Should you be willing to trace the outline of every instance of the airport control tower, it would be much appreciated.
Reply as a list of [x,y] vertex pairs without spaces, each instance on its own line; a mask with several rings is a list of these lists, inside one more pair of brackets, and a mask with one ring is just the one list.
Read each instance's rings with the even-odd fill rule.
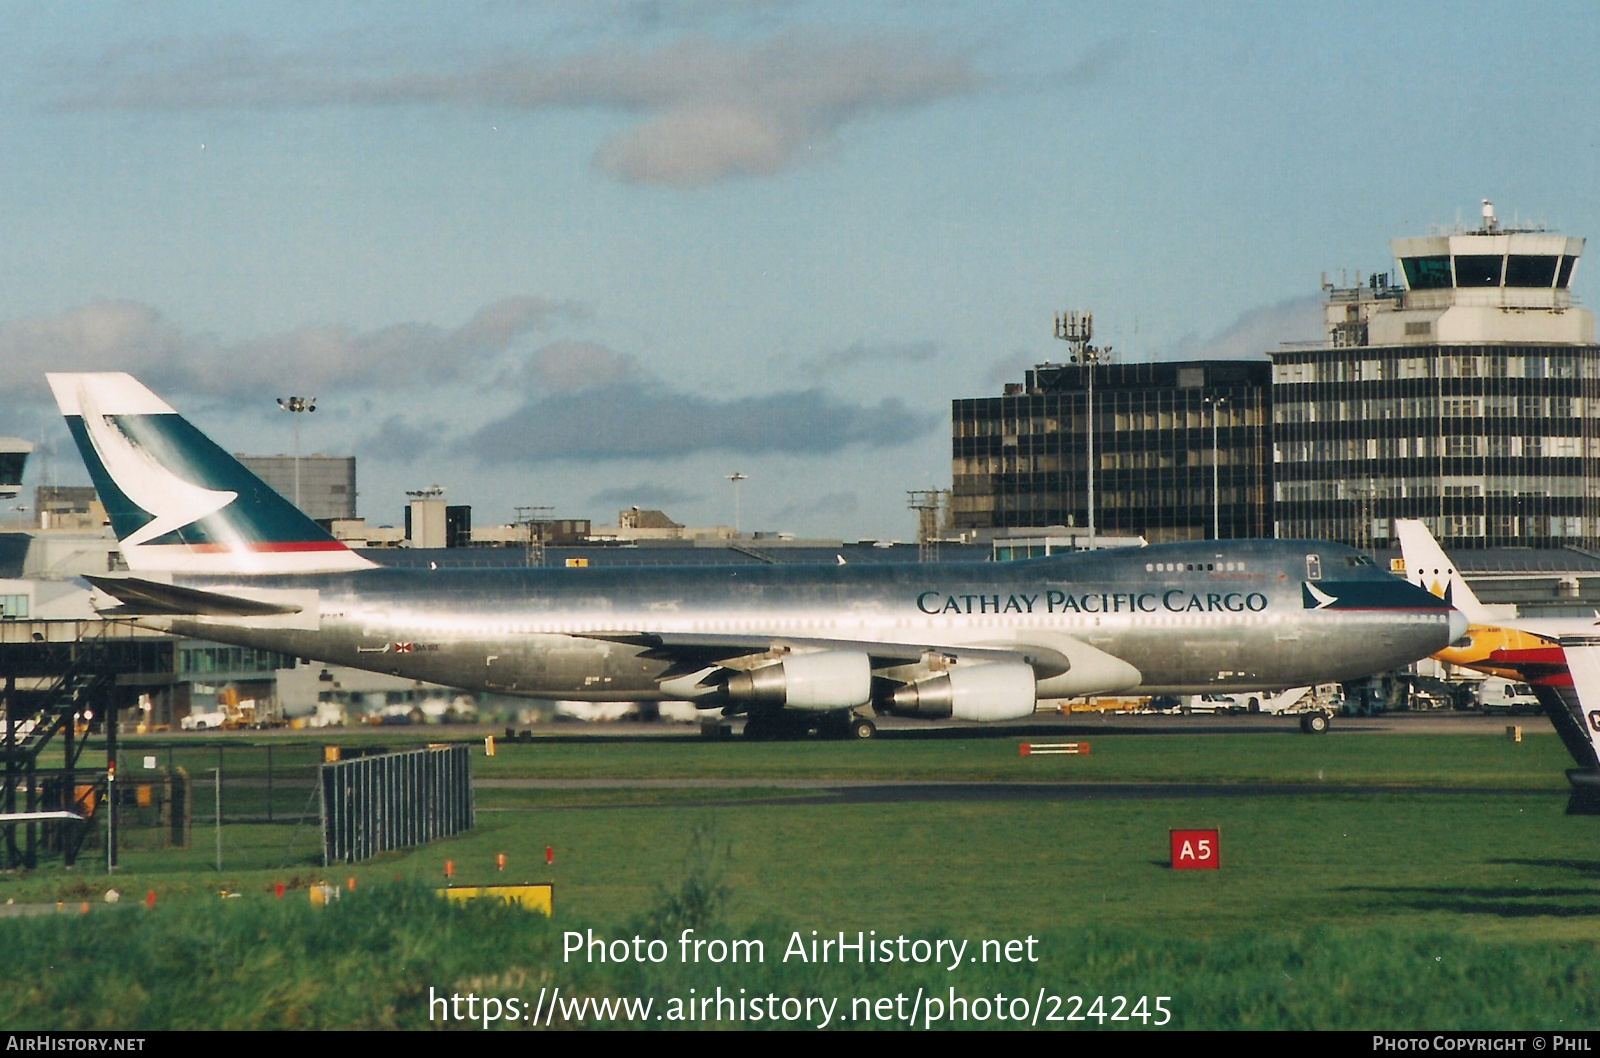
[[1585,241],[1539,229],[1503,227],[1486,200],[1478,228],[1392,240],[1401,282],[1377,274],[1349,289],[1325,284],[1327,342],[1282,347],[1272,355],[1276,535],[1333,539],[1367,547],[1390,546],[1395,517],[1423,518],[1446,548],[1520,546],[1600,545],[1600,357],[1594,313],[1575,304],[1571,289]]
[[14,437],[0,437],[0,499],[13,499],[20,493],[26,461],[34,446],[25,440]]

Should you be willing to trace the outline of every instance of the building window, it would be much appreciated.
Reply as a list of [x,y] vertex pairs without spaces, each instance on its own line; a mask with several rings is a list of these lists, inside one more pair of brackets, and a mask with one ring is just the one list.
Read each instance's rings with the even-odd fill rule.
[[1537,288],[1550,288],[1553,284],[1556,276],[1559,257],[1555,255],[1529,255],[1513,254],[1508,257],[1504,284],[1508,287]]
[[1455,258],[1456,287],[1496,287],[1501,284],[1503,264],[1503,258],[1498,255],[1462,255]]
[[1448,289],[1452,284],[1450,258],[1445,255],[1408,258],[1403,260],[1402,265],[1408,286],[1413,290],[1434,289]]

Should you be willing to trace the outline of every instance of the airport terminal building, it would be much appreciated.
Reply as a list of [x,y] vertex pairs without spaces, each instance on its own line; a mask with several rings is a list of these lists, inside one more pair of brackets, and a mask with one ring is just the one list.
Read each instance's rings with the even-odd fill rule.
[[1329,538],[1364,547],[1387,547],[1394,541],[1394,518],[1425,520],[1446,549],[1518,546],[1541,548],[1600,544],[1600,356],[1593,313],[1574,304],[1569,287],[1585,241],[1539,231],[1502,231],[1487,208],[1484,226],[1474,232],[1393,240],[1404,283],[1395,287],[1380,275],[1362,287],[1329,290],[1327,344],[1273,351],[1274,516],[1278,536]]
[[1446,549],[1600,547],[1600,352],[1593,313],[1575,303],[1570,289],[1585,241],[1543,231],[1502,229],[1488,205],[1477,230],[1392,240],[1401,282],[1380,274],[1352,288],[1325,287],[1326,340],[1278,348],[1261,361],[1039,366],[1001,396],[952,403],[953,525],[976,531],[1055,525],[1082,526],[1088,511],[1087,372],[1095,372],[1094,492],[1097,527],[1154,541],[1252,536],[1329,539],[1372,550],[1393,547],[1395,518],[1422,518]]
[[1095,530],[1109,536],[1143,536],[1152,543],[1212,538],[1270,537],[1270,365],[1264,362],[1197,361],[1193,362],[1079,365],[1043,364],[1026,373],[1023,384],[1007,386],[1004,396],[956,400],[953,405],[952,524],[956,529],[986,531],[1058,525],[1073,527],[1089,526],[1088,408],[1093,371]]

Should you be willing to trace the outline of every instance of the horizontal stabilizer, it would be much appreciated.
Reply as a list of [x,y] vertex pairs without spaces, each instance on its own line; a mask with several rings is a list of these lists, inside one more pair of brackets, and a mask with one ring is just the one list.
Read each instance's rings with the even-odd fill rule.
[[14,825],[19,823],[42,822],[85,822],[85,816],[73,812],[57,810],[11,813],[0,813],[0,826]]
[[98,589],[118,599],[123,605],[114,611],[105,611],[109,616],[170,616],[257,617],[293,614],[303,611],[303,606],[273,602],[134,578],[121,578],[90,576],[85,578]]

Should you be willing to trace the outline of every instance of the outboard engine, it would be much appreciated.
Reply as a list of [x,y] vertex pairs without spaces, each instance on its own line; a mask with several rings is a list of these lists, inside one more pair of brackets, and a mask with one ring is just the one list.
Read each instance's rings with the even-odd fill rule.
[[1036,679],[1032,666],[1019,662],[990,662],[971,665],[958,665],[944,673],[901,686],[891,696],[889,711],[896,715],[934,719],[952,718],[977,721],[991,721],[1024,718],[1033,714],[1036,706]]
[[871,663],[866,653],[843,651],[822,651],[791,655],[778,662],[751,670],[732,673],[725,682],[724,689],[731,700],[740,704],[783,706],[799,710],[828,711],[851,708],[865,704],[871,698]]

